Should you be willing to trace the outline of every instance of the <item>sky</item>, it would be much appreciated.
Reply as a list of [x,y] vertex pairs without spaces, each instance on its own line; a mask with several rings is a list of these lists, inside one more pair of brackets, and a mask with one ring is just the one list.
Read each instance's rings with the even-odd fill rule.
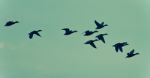
[[[150,21],[150,1],[148,0],[0,0],[0,37],[1,35],[0,44],[0,78],[150,78],[150,61],[149,63],[150,50],[149,46],[150,42],[150,37],[149,33],[150,25],[149,19]],[[95,28],[94,20],[101,22],[103,21],[110,26],[108,26],[98,31],[100,32],[89,37],[84,37],[82,33],[86,30],[94,30]],[[93,38],[100,33],[108,33],[108,36],[105,37],[106,41],[106,45],[99,41],[95,43],[97,47],[97,50],[88,45],[85,45],[84,42]],[[118,42],[127,42],[130,44],[124,48],[124,53],[116,53],[112,45]],[[34,30],[40,30],[38,29],[44,30],[40,33],[43,37],[39,37],[35,36],[32,40],[28,38],[28,33]],[[70,29],[78,30],[78,32],[69,36],[64,36],[64,31],[60,30],[65,27],[72,28]],[[129,59],[125,58],[127,53],[133,49],[134,49],[141,54]],[[10,27],[6,27],[4,26],[7,21],[17,21],[21,22]]]

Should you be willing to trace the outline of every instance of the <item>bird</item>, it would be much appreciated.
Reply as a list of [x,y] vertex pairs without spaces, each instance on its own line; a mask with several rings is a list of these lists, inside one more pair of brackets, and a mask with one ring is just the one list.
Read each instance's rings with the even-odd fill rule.
[[5,26],[11,26],[17,23],[19,23],[19,21],[9,21],[7,22],[6,22]]
[[64,29],[61,29],[65,31],[64,35],[70,35],[78,31],[76,30],[71,30],[68,28],[62,28]]
[[123,42],[121,43],[117,43],[114,45],[112,46],[115,47],[116,52],[118,52],[120,49],[120,52],[123,52],[123,47],[128,45],[128,43],[127,42]]
[[97,27],[95,28],[97,29],[101,29],[105,27],[105,26],[109,26],[106,24],[104,24],[104,22],[99,23],[99,22],[95,20],[95,23]]
[[84,44],[88,44],[92,46],[94,48],[96,48],[96,44],[95,46],[94,42],[99,40],[96,39],[94,40],[89,40],[84,43]]
[[100,34],[95,37],[99,39],[97,40],[101,40],[104,44],[105,42],[104,36],[109,34],[106,33],[104,34]]
[[84,32],[84,36],[89,36],[99,31],[92,31],[88,30]]
[[134,53],[135,50],[134,49],[132,50],[128,53],[127,54],[126,58],[128,58],[132,57],[136,55],[139,55],[139,53]]
[[29,39],[32,39],[34,35],[36,35],[40,37],[42,36],[38,33],[42,31],[43,30],[34,30],[32,31],[27,35],[29,35]]

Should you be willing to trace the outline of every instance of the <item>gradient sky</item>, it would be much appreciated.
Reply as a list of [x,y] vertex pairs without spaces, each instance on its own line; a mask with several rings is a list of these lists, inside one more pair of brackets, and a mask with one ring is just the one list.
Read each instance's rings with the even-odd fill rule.
[[[149,48],[150,40],[150,30],[150,14],[150,0],[0,0],[0,27],[1,25],[0,34],[1,37],[0,42],[0,78],[150,78],[150,63],[148,59],[150,58],[150,46]],[[101,42],[95,42],[98,48],[96,49],[84,44],[84,42],[90,39],[93,39],[96,34],[90,37],[83,37],[83,32],[88,29],[92,30],[96,29],[95,28],[94,20],[101,21],[105,21],[109,26],[99,31],[99,33],[107,33],[110,35],[106,36],[106,45]],[[130,44],[124,48],[124,53],[116,53],[112,45],[118,42],[123,42],[126,41]],[[28,37],[28,33],[33,30],[37,30],[42,29],[43,31],[41,32],[42,38],[36,36],[31,41]],[[69,27],[69,28],[78,30],[79,32],[66,37],[61,29],[65,27]],[[140,53],[140,55],[134,57],[126,60],[126,53],[134,49],[135,49],[135,51]],[[4,24],[10,20],[16,20],[21,22],[10,27],[4,27]]]

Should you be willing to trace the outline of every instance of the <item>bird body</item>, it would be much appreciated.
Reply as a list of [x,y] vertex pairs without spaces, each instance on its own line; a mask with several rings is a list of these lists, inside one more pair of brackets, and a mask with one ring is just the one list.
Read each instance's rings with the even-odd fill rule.
[[63,28],[65,29],[61,29],[65,31],[64,35],[71,35],[73,33],[78,32],[75,30],[71,30],[68,28]]
[[43,30],[35,30],[29,33],[29,39],[32,39],[34,35],[36,35],[40,37],[42,36],[38,33],[42,31]]
[[132,50],[128,53],[127,54],[126,58],[128,58],[132,57],[136,55],[139,55],[139,53],[134,53],[134,49]]
[[88,30],[83,33],[85,33],[84,36],[89,36],[99,31],[92,31]]
[[95,23],[97,27],[95,28],[97,29],[101,29],[105,27],[105,26],[109,26],[106,24],[103,23],[105,22],[99,23],[99,22],[95,20]]
[[129,44],[127,42],[123,42],[121,43],[117,43],[114,45],[112,46],[115,47],[116,52],[118,52],[120,49],[120,52],[123,52],[123,47]]
[[104,34],[100,34],[95,37],[99,39],[97,40],[101,40],[104,44],[105,42],[104,36],[109,34],[106,33]]
[[7,26],[11,26],[17,23],[20,23],[17,21],[9,21],[4,25]]
[[85,42],[85,44],[89,44],[90,45],[94,48],[96,48],[96,44],[95,46],[94,42],[99,40],[96,39],[94,40],[90,40]]

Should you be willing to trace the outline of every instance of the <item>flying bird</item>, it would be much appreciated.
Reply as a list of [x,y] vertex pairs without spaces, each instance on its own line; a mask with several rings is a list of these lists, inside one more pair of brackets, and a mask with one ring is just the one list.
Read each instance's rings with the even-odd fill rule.
[[101,40],[104,44],[105,42],[104,36],[109,34],[106,33],[104,34],[100,34],[95,37],[99,39],[97,40]]
[[35,31],[31,31],[29,34],[29,39],[32,39],[34,35],[36,35],[40,37],[42,36],[38,33],[42,31],[43,30],[33,30]]
[[84,36],[89,36],[99,31],[92,31],[88,30],[84,32]]
[[61,29],[65,31],[64,35],[70,35],[78,31],[76,30],[71,30],[68,28],[62,28],[64,29]]
[[94,42],[99,40],[96,39],[94,40],[89,40],[84,43],[84,44],[88,44],[92,46],[94,48],[96,48],[96,44],[95,46]]
[[139,53],[134,53],[135,50],[134,49],[132,50],[128,53],[127,54],[126,58],[128,58],[132,57],[136,55],[139,55]]
[[19,21],[9,21],[7,22],[6,22],[5,26],[11,26],[17,23],[19,23]]
[[121,43],[117,43],[114,45],[112,46],[115,47],[116,52],[118,52],[120,50],[122,53],[123,51],[123,47],[129,44],[127,42],[123,42]]
[[99,23],[99,22],[95,20],[95,23],[97,27],[96,28],[96,29],[100,29],[106,27],[104,26],[109,26],[106,24],[104,24],[104,22]]

